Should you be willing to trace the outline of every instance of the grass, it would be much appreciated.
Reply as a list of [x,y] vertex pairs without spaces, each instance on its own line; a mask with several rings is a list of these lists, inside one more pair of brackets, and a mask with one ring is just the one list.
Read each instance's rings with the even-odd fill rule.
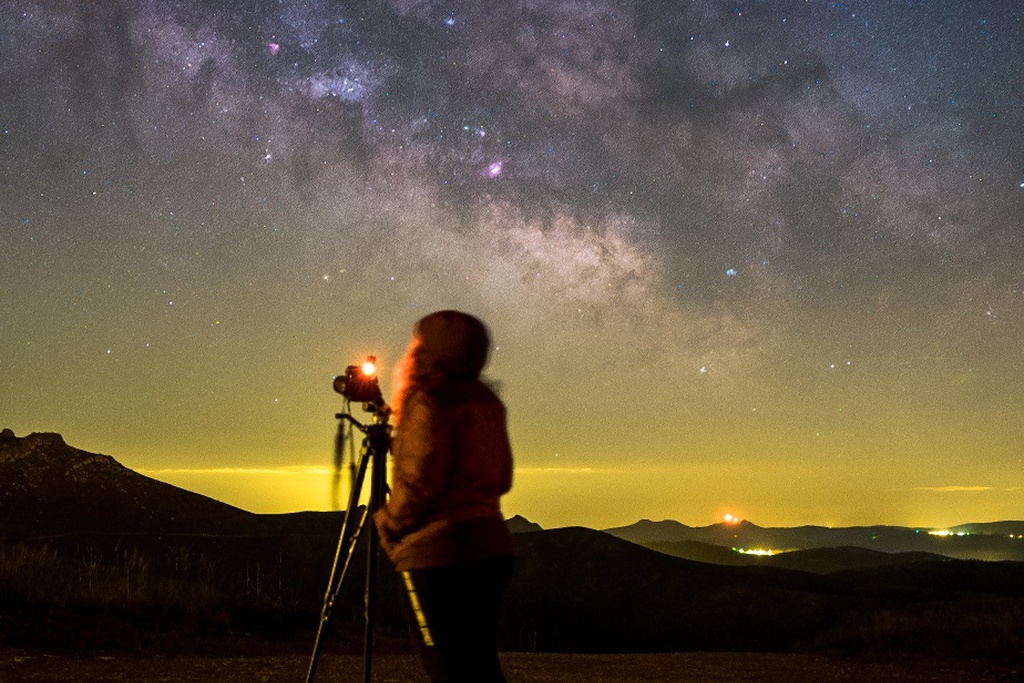
[[124,649],[156,648],[168,650],[229,647],[236,650],[270,641],[285,641],[317,626],[317,617],[311,609],[298,609],[296,596],[289,595],[283,573],[259,560],[233,565],[179,545],[171,545],[156,553],[147,553],[136,546],[118,542],[108,547],[87,542],[66,544],[18,542],[0,545],[0,645]]
[[921,658],[964,657],[1024,660],[1024,600],[1003,598],[980,599],[976,598],[940,603],[928,603],[897,608],[879,609],[859,614],[821,635],[813,647],[817,650],[847,654],[868,653],[881,658],[903,658],[910,656]]
[[[168,652],[257,654],[264,651],[303,652],[309,648],[317,625],[329,565],[259,539],[251,544],[261,552],[234,552],[220,540],[209,540],[208,552],[194,539],[147,539],[140,544],[121,539],[63,539],[5,542],[0,546],[0,647],[36,647],[115,652],[150,650]],[[1024,600],[1018,597],[960,597],[944,601],[864,601],[799,643],[777,644],[762,626],[748,623],[745,643],[763,643],[763,647],[742,646],[735,649],[862,655],[893,661],[905,658],[987,658],[993,660],[1024,661]],[[361,591],[352,591],[336,607],[329,647],[332,653],[358,652],[361,645]],[[378,590],[379,642],[385,651],[396,652],[408,648],[395,594],[385,581]],[[764,604],[752,604],[751,614],[774,609],[767,597]],[[713,642],[701,645],[701,649],[729,649]],[[708,633],[724,625],[707,622]],[[806,615],[793,614],[798,623]],[[702,613],[706,621],[716,616]]]

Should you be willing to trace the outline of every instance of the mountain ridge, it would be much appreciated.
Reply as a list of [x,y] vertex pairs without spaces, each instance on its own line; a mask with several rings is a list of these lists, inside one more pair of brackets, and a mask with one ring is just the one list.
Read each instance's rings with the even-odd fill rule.
[[[306,642],[315,628],[340,529],[340,512],[256,515],[135,473],[109,456],[73,449],[57,434],[35,434],[20,439],[4,429],[0,441],[0,581],[14,610],[0,620],[0,644],[70,644],[76,647],[138,647],[139,642],[209,647],[211,632],[224,639],[270,638]],[[518,556],[502,622],[501,641],[503,649],[575,652],[721,650],[786,650],[828,647],[831,643],[874,642],[873,620],[891,613],[907,637],[937,651],[951,648],[949,624],[954,624],[952,647],[1017,647],[1024,625],[1018,623],[1024,587],[1017,579],[1024,565],[954,560],[893,562],[818,573],[767,565],[730,566],[674,557],[603,531],[579,527],[545,530],[521,516],[509,519]],[[378,626],[398,639],[405,633],[394,575],[385,558],[378,567]],[[366,562],[354,562],[353,573],[334,610],[341,629],[353,643],[359,631]],[[722,535],[729,531],[759,534],[769,531],[750,523],[701,530],[674,523],[662,527]],[[921,605],[940,605],[941,620],[921,611]],[[55,621],[81,625],[53,631]],[[97,630],[93,624],[98,613],[107,625]],[[988,624],[978,639],[976,623]]]
[[[254,513],[137,473],[108,455],[88,452],[70,446],[58,432],[35,432],[20,438],[7,427],[0,434],[0,533],[6,535],[65,533],[76,524],[81,531],[140,532],[159,518],[162,528],[148,530],[163,533],[216,533],[261,534],[261,520],[285,520],[285,516]],[[965,523],[950,527],[950,537],[940,538],[929,535],[925,529],[887,525],[867,525],[831,528],[817,525],[790,527],[763,527],[747,520],[693,527],[678,521],[641,519],[630,525],[598,530],[646,547],[687,542],[705,543],[732,549],[769,548],[778,551],[844,547],[868,549],[886,553],[921,552],[948,557],[1024,561],[1024,538],[1009,538],[1024,533],[1024,521]],[[518,514],[507,520],[515,534],[541,530],[541,526]],[[41,498],[53,499],[50,507],[39,505]]]
[[[814,525],[791,527],[762,527],[747,521],[719,523],[701,527],[692,527],[670,520],[659,522],[641,520],[635,524],[605,529],[606,533],[649,548],[665,544],[702,543],[740,550],[772,551],[773,555],[795,550],[848,547],[891,553],[921,552],[957,559],[977,559],[993,561],[1024,561],[1024,521],[1009,520],[994,522],[961,524],[942,531],[943,535],[934,535],[930,529],[887,525],[852,526],[832,528]],[[984,533],[991,528],[998,533]]]
[[9,428],[0,432],[0,500],[0,536],[35,536],[75,532],[135,533],[146,531],[175,534],[200,533],[253,533],[256,515],[208,497],[142,475],[121,464],[111,456],[84,451],[68,445],[59,433],[39,432],[19,438]]

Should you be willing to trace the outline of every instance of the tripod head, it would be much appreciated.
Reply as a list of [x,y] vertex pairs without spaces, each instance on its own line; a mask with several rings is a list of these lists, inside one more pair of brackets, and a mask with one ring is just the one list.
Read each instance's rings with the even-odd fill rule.
[[[375,356],[369,356],[365,361],[358,365],[349,365],[344,374],[336,376],[333,383],[334,390],[342,395],[349,401],[362,402],[364,411],[372,413],[373,424],[386,424],[391,414],[391,410],[384,400],[379,385],[376,361]],[[365,433],[365,427],[348,415],[348,418]],[[344,414],[337,414],[339,420]]]
[[379,387],[376,360],[374,356],[369,356],[365,361],[358,365],[349,365],[344,373],[335,377],[333,384],[334,390],[350,401],[383,403],[383,398]]

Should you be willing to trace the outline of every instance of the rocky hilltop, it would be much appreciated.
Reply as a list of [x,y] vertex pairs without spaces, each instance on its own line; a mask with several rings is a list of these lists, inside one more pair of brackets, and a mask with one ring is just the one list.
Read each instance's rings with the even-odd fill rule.
[[162,533],[179,534],[215,533],[220,534],[244,533],[254,524],[255,515],[201,495],[189,492],[139,474],[123,466],[111,456],[87,452],[70,446],[57,433],[33,433],[19,439],[11,429],[4,429],[0,435],[0,534],[9,537],[59,535],[74,533],[101,533],[116,534],[147,533],[159,529]]

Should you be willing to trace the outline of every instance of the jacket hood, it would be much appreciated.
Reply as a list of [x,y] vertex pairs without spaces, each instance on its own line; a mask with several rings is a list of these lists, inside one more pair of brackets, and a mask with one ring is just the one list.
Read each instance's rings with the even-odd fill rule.
[[415,335],[418,341],[416,369],[423,374],[437,373],[454,378],[477,379],[487,361],[490,343],[488,330],[480,320],[468,314],[451,310],[446,310],[433,313],[421,319],[415,326]]

